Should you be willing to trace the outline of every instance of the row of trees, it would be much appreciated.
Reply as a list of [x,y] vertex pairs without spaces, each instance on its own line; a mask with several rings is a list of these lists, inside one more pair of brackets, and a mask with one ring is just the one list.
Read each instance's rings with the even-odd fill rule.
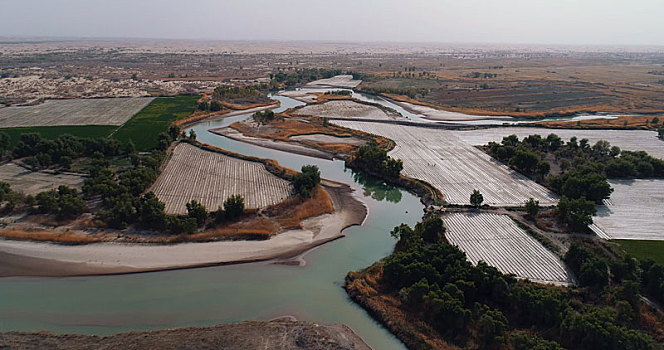
[[[399,297],[404,305],[404,311],[429,324],[446,340],[461,346],[471,343],[483,348],[495,348],[504,346],[515,349],[530,349],[534,348],[559,349],[563,346],[572,349],[596,348],[609,349],[627,348],[634,349],[652,348],[655,344],[651,337],[639,329],[637,306],[639,301],[629,283],[597,289],[593,286],[608,277],[608,266],[580,258],[572,249],[567,259],[577,270],[587,288],[576,294],[567,289],[521,281],[481,262],[474,267],[459,248],[445,243],[444,229],[438,219],[428,218],[413,229],[403,223],[391,232],[398,240],[394,253],[384,260],[381,283],[386,291]],[[624,296],[625,302],[612,303],[610,296]],[[622,268],[621,276],[630,275],[630,267],[616,264]],[[529,329],[528,336],[517,329]]]
[[[606,141],[599,141],[591,146],[587,139],[579,139],[572,137],[566,144],[558,135],[550,134],[545,138],[538,135],[531,135],[521,140],[515,135],[504,137],[501,143],[491,142],[487,148],[492,156],[508,164],[513,168],[541,182],[562,197],[557,209],[560,220],[574,230],[584,230],[592,221],[592,217],[595,213],[595,204],[601,204],[603,200],[609,198],[613,190],[606,178],[640,178],[664,177],[664,161],[651,157],[645,152],[637,152],[623,151]],[[560,169],[560,173],[548,175],[552,168]]]
[[425,96],[430,93],[430,89],[425,88],[405,87],[397,87],[375,86],[363,86],[362,89],[363,92],[378,94],[383,93],[397,95],[404,95],[408,97],[413,99],[419,96]]
[[26,158],[23,162],[35,168],[44,168],[54,165],[58,165],[68,169],[71,165],[73,160],[82,157],[90,157],[97,160],[101,160],[122,155],[127,156],[135,151],[133,143],[129,142],[128,144],[124,145],[118,140],[111,138],[83,138],[66,134],[60,136],[55,139],[51,140],[44,138],[39,133],[26,133],[21,135],[20,140],[15,148],[12,155],[17,158]]
[[291,72],[278,72],[270,75],[271,80],[277,83],[282,83],[288,86],[293,86],[306,83],[317,80],[330,78],[334,76],[344,74],[342,70],[335,69],[303,68],[299,68]]
[[237,86],[220,86],[214,89],[213,96],[213,100],[226,100],[243,99],[255,97],[262,95],[255,86],[250,86],[241,87]]

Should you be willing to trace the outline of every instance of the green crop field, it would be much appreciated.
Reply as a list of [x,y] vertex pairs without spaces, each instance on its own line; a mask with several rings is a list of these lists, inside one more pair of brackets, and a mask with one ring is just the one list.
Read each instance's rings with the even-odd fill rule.
[[622,248],[628,253],[633,256],[640,259],[649,259],[653,260],[659,264],[664,264],[664,241],[640,240],[616,240],[615,242],[619,243]]
[[112,136],[126,144],[130,139],[135,145],[137,151],[149,151],[157,147],[158,135],[167,130],[170,123],[178,119],[187,117],[193,113],[197,105],[198,96],[177,96],[179,97],[158,98],[154,100],[117,130]]
[[43,138],[50,139],[54,139],[61,135],[66,134],[81,137],[95,138],[106,137],[119,127],[115,126],[103,125],[86,125],[84,126],[47,126],[29,127],[7,128],[0,128],[0,132],[7,133],[10,137],[10,149],[14,148],[20,140],[20,135],[27,133],[39,133]]

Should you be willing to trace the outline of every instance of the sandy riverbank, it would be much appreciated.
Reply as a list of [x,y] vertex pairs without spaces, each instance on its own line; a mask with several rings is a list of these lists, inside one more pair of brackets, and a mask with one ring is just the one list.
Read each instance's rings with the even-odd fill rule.
[[342,350],[369,350],[370,348],[355,332],[345,325],[324,325],[281,318],[277,320],[267,321],[250,321],[206,327],[193,327],[148,331],[122,333],[109,336],[102,336],[71,334],[62,335],[45,332],[12,332],[0,333],[0,348],[21,349],[127,349],[229,349],[302,349],[325,350],[329,349]]
[[256,137],[252,137],[244,135],[240,132],[230,127],[221,127],[223,128],[210,129],[209,132],[219,135],[224,136],[237,141],[244,142],[262,147],[308,156],[331,160],[334,158],[331,153],[322,151],[294,143]]
[[0,277],[15,276],[64,276],[130,273],[209,266],[294,257],[314,247],[343,236],[341,231],[350,226],[361,224],[368,213],[365,205],[357,199],[347,185],[326,181],[324,185],[332,200],[336,212],[304,220],[300,229],[285,231],[265,241],[226,241],[203,243],[186,243],[167,245],[104,243],[71,246],[54,244],[22,241],[0,240]]

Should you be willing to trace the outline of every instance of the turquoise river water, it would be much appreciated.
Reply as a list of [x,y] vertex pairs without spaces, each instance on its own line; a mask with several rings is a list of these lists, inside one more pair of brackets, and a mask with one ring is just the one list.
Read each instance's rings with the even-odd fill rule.
[[[341,323],[348,325],[375,349],[404,349],[403,344],[369,316],[365,311],[350,300],[341,285],[347,272],[361,269],[388,255],[395,244],[388,232],[399,223],[413,224],[421,218],[423,207],[417,198],[409,193],[372,178],[355,174],[345,168],[341,160],[330,161],[282,152],[235,141],[210,133],[208,129],[223,126],[249,116],[243,115],[216,121],[204,121],[193,126],[199,140],[239,153],[278,160],[282,165],[295,169],[309,163],[319,167],[324,178],[346,183],[358,191],[369,210],[364,224],[346,229],[344,238],[322,245],[304,255],[305,266],[286,266],[267,262],[127,275],[61,278],[0,278],[0,331],[17,330],[48,330],[60,333],[110,334],[124,331],[211,325],[248,320],[266,320],[291,314],[298,319],[328,324]],[[279,111],[302,104],[290,98],[273,96],[281,101]]]

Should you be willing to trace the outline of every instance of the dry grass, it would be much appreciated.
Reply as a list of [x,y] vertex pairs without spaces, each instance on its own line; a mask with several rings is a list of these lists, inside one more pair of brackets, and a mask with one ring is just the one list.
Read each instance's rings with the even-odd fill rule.
[[234,110],[244,110],[261,107],[265,107],[275,105],[281,103],[277,100],[274,100],[268,103],[257,103],[245,105],[239,105],[224,101],[219,101],[221,105],[227,108]]
[[290,138],[293,136],[319,134],[347,138],[353,137],[362,140],[374,140],[381,146],[390,148],[392,144],[389,139],[367,133],[362,131],[349,129],[330,124],[325,125],[322,118],[310,116],[300,116],[296,117],[286,114],[279,114],[283,118],[273,120],[269,124],[257,127],[251,121],[239,122],[235,122],[229,126],[246,136],[271,139],[286,142],[295,142],[313,148],[340,154],[349,154],[359,148],[360,144],[319,142],[308,140],[296,141]]
[[319,92],[312,92],[317,96],[316,103],[323,103],[336,100],[353,100],[352,96],[348,95],[339,95],[327,94]]
[[278,204],[269,207],[264,210],[265,214],[275,219],[282,228],[297,228],[301,227],[301,221],[308,218],[331,213],[335,210],[334,209],[330,196],[325,190],[319,187],[314,197],[310,198],[295,197]]
[[88,235],[72,232],[57,232],[42,230],[29,231],[14,228],[11,228],[0,231],[0,236],[6,239],[26,241],[51,242],[74,245],[81,244],[86,244],[102,242],[109,238],[104,235]]

